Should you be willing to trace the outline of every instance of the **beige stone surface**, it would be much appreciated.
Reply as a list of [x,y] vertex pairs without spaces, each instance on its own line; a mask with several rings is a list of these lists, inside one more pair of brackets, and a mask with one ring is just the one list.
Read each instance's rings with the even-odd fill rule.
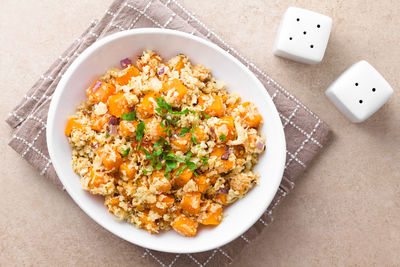
[[[275,215],[275,222],[243,251],[233,266],[300,266],[353,265],[400,266],[400,99],[399,95],[400,79],[400,2],[396,0],[369,1],[271,0],[267,1],[223,0],[182,0],[183,4],[209,26],[301,100],[330,125],[334,132],[334,139],[324,152],[300,178],[294,191],[280,206]],[[0,215],[0,265],[73,265],[97,265],[102,264],[144,266],[149,265],[134,253],[132,245],[114,236],[93,221],[63,192],[41,177],[7,145],[12,131],[5,122],[1,122],[0,187],[1,204]],[[0,79],[2,88],[0,114],[3,119],[37,78],[92,20],[100,17],[111,2],[107,0],[96,1],[2,0],[0,6]],[[324,90],[348,66],[364,58],[377,68],[394,88],[395,93],[386,105],[369,120],[361,124],[352,124],[335,109],[324,95]],[[308,66],[275,57],[270,53],[281,16],[287,7],[292,5],[306,8],[332,16],[333,29],[324,60],[320,65]]]

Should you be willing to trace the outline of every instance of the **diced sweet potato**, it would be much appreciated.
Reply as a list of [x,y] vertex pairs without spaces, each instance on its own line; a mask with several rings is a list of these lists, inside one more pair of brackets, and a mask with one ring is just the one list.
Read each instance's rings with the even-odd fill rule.
[[135,77],[140,75],[140,74],[139,70],[134,66],[132,65],[121,71],[120,75],[117,77],[116,78],[117,83],[122,86],[128,84],[132,77]]
[[161,171],[155,171],[152,173],[150,181],[151,181],[151,188],[153,188],[159,192],[166,192],[170,191],[171,187],[171,183],[170,182],[164,175],[164,171],[163,171],[159,170]]
[[174,197],[171,196],[166,194],[161,194],[157,196],[157,202],[150,205],[151,210],[152,210],[160,215],[164,215],[167,211],[167,210],[173,206],[175,201]]
[[253,128],[257,128],[260,124],[262,121],[262,117],[258,111],[257,107],[252,103],[250,102],[245,102],[234,106],[230,108],[228,112],[237,116],[239,116],[243,118],[243,122],[245,126]]
[[183,197],[180,205],[182,209],[190,214],[195,215],[199,212],[200,209],[201,193],[197,192],[187,192],[189,193],[185,193]]
[[173,135],[170,139],[171,141],[171,145],[172,149],[184,152],[185,153],[189,150],[191,143],[191,135],[193,135],[189,132],[182,137],[178,134]]
[[231,155],[230,157],[229,148],[225,146],[216,146],[211,153],[210,156],[216,156],[217,158],[215,164],[215,168],[218,172],[222,173],[226,172],[230,170],[234,167],[235,163],[234,159],[232,159]]
[[214,203],[208,203],[207,206],[205,213],[202,214],[199,218],[199,222],[204,225],[217,225],[221,222],[222,218],[222,212],[223,210],[221,205]]
[[119,134],[124,137],[129,136],[134,136],[135,134],[138,123],[138,121],[131,121],[121,120],[119,126]]
[[182,214],[178,216],[172,224],[173,229],[183,236],[189,236],[187,237],[195,236],[197,232],[198,223],[194,221]]
[[214,132],[217,138],[217,142],[221,143],[225,143],[231,140],[234,140],[235,136],[235,128],[234,121],[233,117],[229,116],[224,116],[226,117],[221,117],[217,122],[214,127]]
[[209,187],[211,183],[211,179],[209,178],[204,174],[202,174],[195,178],[196,183],[198,187],[198,191],[201,193],[205,193]]
[[151,141],[154,142],[158,141],[160,138],[161,137],[165,138],[168,134],[160,124],[161,120],[160,119],[156,117],[151,117],[153,118],[146,119],[145,122],[146,127],[145,132],[146,138]]
[[120,166],[122,163],[122,158],[118,151],[114,148],[109,145],[105,145],[102,149],[99,149],[98,154],[101,158],[104,166],[107,170],[114,171],[118,170]]
[[73,129],[81,129],[85,126],[79,122],[77,118],[69,118],[67,122],[67,124],[65,128],[65,135],[69,137]]
[[187,93],[187,89],[179,79],[175,79],[168,81],[163,85],[162,92],[166,94],[172,90],[175,92],[171,95],[178,101],[176,102],[180,103],[184,97]]
[[154,109],[155,107],[155,103],[157,103],[157,102],[156,98],[159,97],[159,93],[153,91],[148,93],[143,97],[141,104],[140,102],[137,107],[137,111],[141,116],[143,118],[148,118],[154,114],[155,113]]
[[115,92],[115,87],[113,84],[109,83],[102,82],[98,80],[95,80],[92,85],[88,88],[86,92],[88,101],[94,103],[104,102],[102,103],[107,103],[108,98]]
[[91,118],[90,126],[93,130],[98,131],[102,131],[109,120],[111,116],[109,114],[106,114],[98,116],[93,116],[93,118]]
[[177,173],[180,170],[181,166],[180,166],[174,171],[173,175],[174,179],[174,184],[179,187],[183,187],[191,178],[193,174],[193,173],[187,166],[178,176]]
[[137,171],[136,167],[129,163],[129,162],[125,162],[121,164],[119,168],[119,172],[121,176],[126,177],[129,179],[133,179],[135,176],[137,172]]
[[227,203],[227,194],[223,193],[217,193],[215,197],[216,198],[216,202],[221,203],[219,204],[226,205]]
[[89,188],[92,189],[98,188],[103,185],[111,181],[112,179],[112,177],[107,174],[101,173],[95,171],[91,168],[89,172],[89,176],[90,178],[88,185]]
[[142,223],[140,227],[144,229],[153,234],[158,232],[158,227],[156,223],[150,219],[149,215],[149,211],[147,210],[146,209],[139,217],[139,219],[141,222]]
[[195,130],[194,135],[197,141],[201,142],[202,141],[207,141],[208,137],[207,133],[203,127],[196,127]]
[[124,93],[119,93],[110,97],[108,101],[109,111],[109,113],[116,117],[120,117],[123,115],[122,114],[130,112],[129,111],[128,102],[126,98]]
[[204,112],[205,113],[210,116],[214,116],[221,117],[224,115],[226,106],[225,105],[222,96],[213,94],[201,94],[198,100],[198,104]]

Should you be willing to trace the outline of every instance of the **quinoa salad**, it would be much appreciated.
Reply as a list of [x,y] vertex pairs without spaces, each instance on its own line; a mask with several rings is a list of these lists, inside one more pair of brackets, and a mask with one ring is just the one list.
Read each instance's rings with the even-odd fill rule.
[[186,56],[178,55],[166,61],[153,51],[146,50],[137,59],[135,63],[128,57],[120,61],[121,68],[112,68],[94,81],[90,87],[86,89],[87,101],[77,107],[77,112],[68,118],[65,133],[72,148],[72,168],[79,175],[82,188],[93,194],[105,196],[104,203],[110,213],[114,214],[117,218],[128,222],[153,234],[172,229],[184,236],[195,236],[201,225],[218,225],[224,220],[223,208],[241,198],[257,183],[259,175],[252,170],[265,148],[265,141],[258,130],[262,122],[262,117],[252,102],[242,102],[238,94],[230,93],[226,90],[223,82],[215,79],[205,66],[192,64]]

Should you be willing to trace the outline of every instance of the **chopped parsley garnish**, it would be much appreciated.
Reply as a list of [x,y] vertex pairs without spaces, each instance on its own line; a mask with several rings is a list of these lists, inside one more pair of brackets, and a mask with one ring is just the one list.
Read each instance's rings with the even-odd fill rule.
[[211,117],[208,115],[203,111],[201,111],[201,114],[205,117],[203,118],[208,119]]
[[182,127],[179,135],[180,137],[184,137],[190,130],[190,128],[188,127]]
[[124,157],[128,156],[130,151],[130,148],[125,148],[127,149],[122,149],[122,153],[121,156]]
[[184,115],[188,113],[189,111],[189,110],[187,107],[185,110],[181,111],[172,111],[171,114],[176,115]]
[[191,139],[191,141],[194,142],[192,143],[196,145],[197,144],[197,140],[195,136],[192,134]]
[[108,138],[110,137],[109,133],[105,133],[105,137]]
[[153,168],[152,167],[148,170],[144,170],[141,172],[145,175],[150,174],[153,172]]
[[136,140],[140,142],[142,141],[143,136],[145,127],[145,123],[143,121],[141,122],[137,125],[136,134]]
[[121,114],[123,115],[121,116],[122,120],[131,121],[137,120],[136,112],[134,110],[133,112]]
[[205,165],[209,164],[208,163],[208,157],[201,157],[202,163]]
[[220,141],[223,142],[226,140],[226,135],[222,134],[219,136]]

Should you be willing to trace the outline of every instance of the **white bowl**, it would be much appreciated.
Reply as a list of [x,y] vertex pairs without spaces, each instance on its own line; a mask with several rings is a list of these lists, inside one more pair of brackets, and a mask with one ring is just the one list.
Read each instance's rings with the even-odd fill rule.
[[[95,43],[83,52],[71,65],[57,86],[50,106],[47,123],[47,144],[51,159],[59,178],[67,191],[76,203],[94,220],[106,229],[120,237],[139,246],[164,252],[185,253],[201,252],[222,246],[238,237],[251,227],[265,211],[271,202],[280,184],[284,168],[286,149],[285,139],[282,125],[276,109],[267,91],[255,75],[235,58],[214,44],[192,35],[177,31],[162,29],[145,28],[120,32],[104,38]],[[255,170],[260,173],[260,184],[252,189],[245,198],[224,209],[225,216],[221,224],[216,227],[200,227],[197,236],[190,238],[181,236],[173,231],[152,235],[125,222],[117,221],[113,215],[108,213],[103,203],[103,197],[92,195],[81,189],[78,175],[74,173],[71,167],[71,148],[64,134],[64,130],[68,116],[75,113],[77,105],[86,100],[85,90],[92,82],[96,78],[110,68],[119,65],[119,60],[126,57],[134,57],[141,54],[144,49],[152,49],[158,52],[163,58],[167,59],[180,53],[187,55],[193,63],[200,63],[210,69],[214,77],[225,82],[229,91],[239,93],[243,99],[254,102],[265,120],[261,132],[266,135],[266,150],[260,158]]]

